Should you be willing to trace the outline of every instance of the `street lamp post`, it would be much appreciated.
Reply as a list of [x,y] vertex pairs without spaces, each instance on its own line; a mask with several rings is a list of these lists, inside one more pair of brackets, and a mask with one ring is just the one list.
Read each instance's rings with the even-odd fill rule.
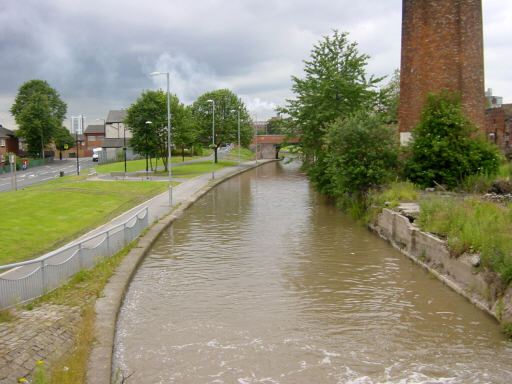
[[[241,145],[240,140],[240,109],[237,109],[236,112],[237,112],[238,126],[238,166],[240,169],[241,163],[240,146]],[[235,112],[235,110],[232,110],[232,112]]]
[[150,76],[166,75],[167,85],[167,127],[168,161],[169,185],[169,206],[172,206],[172,180],[171,167],[172,169],[171,162],[171,137],[170,133],[171,129],[170,120],[170,104],[169,81],[169,72],[152,72]]
[[212,149],[214,152],[212,155],[212,180],[215,178],[214,173],[215,153],[216,149],[215,140],[215,123],[214,125],[215,119],[215,101],[211,99],[207,100],[207,102],[212,102],[212,112],[213,110],[212,117]]

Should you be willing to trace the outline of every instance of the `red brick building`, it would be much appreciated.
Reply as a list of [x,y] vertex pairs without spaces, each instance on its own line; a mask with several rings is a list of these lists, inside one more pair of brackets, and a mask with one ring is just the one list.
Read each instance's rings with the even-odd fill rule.
[[427,94],[438,92],[444,89],[461,92],[464,113],[480,127],[485,126],[485,104],[482,17],[482,7],[481,0],[403,0],[402,25],[402,43],[399,116],[399,129],[402,137],[405,132],[410,132],[418,122]]
[[510,142],[512,131],[512,104],[503,104],[503,105],[486,109],[485,117],[486,119],[485,130],[485,134],[488,140],[496,144],[508,159],[512,157],[512,150]]
[[5,155],[9,153],[13,153],[18,155],[19,151],[19,142],[18,138],[14,134],[14,132],[4,127],[0,123],[0,155]]
[[93,148],[102,147],[105,142],[105,125],[88,125],[84,133],[85,147],[84,156],[92,156],[93,152]]

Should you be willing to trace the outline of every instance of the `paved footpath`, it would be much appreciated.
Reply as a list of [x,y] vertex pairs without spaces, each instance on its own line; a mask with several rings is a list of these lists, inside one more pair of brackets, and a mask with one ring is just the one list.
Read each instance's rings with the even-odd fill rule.
[[[80,320],[81,308],[62,305],[44,304],[31,310],[21,308],[10,310],[16,319],[9,322],[0,323],[0,384],[10,384],[17,383],[20,377],[29,377],[38,360],[49,362],[60,357],[65,353],[69,351],[72,346],[77,326]],[[124,221],[142,208],[148,207],[150,224],[167,215],[171,210],[169,203],[169,196],[167,191],[126,212],[104,225],[82,236],[83,239],[95,233],[106,229]],[[200,175],[192,179],[178,179],[182,183],[173,188],[173,206],[186,202],[192,195],[208,186],[211,181],[211,173]],[[235,173],[241,169],[248,169],[256,166],[255,161],[242,163],[240,168],[236,166],[222,169],[215,172],[215,178],[218,180]],[[92,176],[91,180],[109,179],[102,176]],[[140,180],[140,177],[127,177],[126,180]],[[267,161],[259,161],[257,165],[261,164]],[[161,181],[168,180],[161,177]]]

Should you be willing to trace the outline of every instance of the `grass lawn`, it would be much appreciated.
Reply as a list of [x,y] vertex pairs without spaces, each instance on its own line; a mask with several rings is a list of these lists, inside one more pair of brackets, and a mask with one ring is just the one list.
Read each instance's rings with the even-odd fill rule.
[[[172,167],[172,176],[180,177],[181,175],[198,174],[204,173],[211,172],[212,168],[212,160],[195,163]],[[237,165],[236,161],[219,160],[215,165],[214,169],[219,170],[228,167]],[[167,174],[163,171],[159,171],[154,174]]]
[[158,194],[167,190],[167,184],[159,182],[126,182],[122,181],[110,182],[98,182],[85,181],[83,176],[72,176],[53,180],[47,183],[26,188],[16,192],[5,192],[1,194],[3,205],[0,223],[0,230],[2,237],[0,248],[0,265],[31,259],[66,243],[80,235],[104,223],[123,212]]
[[[124,172],[124,162],[123,161],[119,162],[105,164],[94,166],[96,172],[101,173],[120,172]],[[146,169],[146,159],[135,160],[127,161],[127,172],[141,171]],[[173,165],[182,162],[181,156],[173,156],[171,160]],[[158,159],[158,163],[156,163],[155,159],[152,159],[152,163],[153,167],[156,165],[160,167],[163,166],[161,159]],[[201,156],[185,157],[185,161],[201,158],[208,155]],[[148,167],[150,167],[149,159],[148,161]]]

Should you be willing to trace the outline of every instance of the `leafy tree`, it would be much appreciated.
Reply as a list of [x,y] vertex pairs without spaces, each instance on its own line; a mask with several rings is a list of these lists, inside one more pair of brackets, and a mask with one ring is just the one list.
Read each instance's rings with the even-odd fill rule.
[[413,140],[407,149],[409,154],[404,163],[404,175],[412,181],[423,186],[431,186],[437,183],[452,188],[458,185],[465,177],[479,173],[484,174],[497,174],[500,156],[498,148],[493,144],[487,142],[480,137],[473,137],[477,129],[474,123],[463,115],[460,94],[445,91],[438,94],[428,94],[420,121],[412,133]]
[[16,132],[16,135],[25,139],[28,147],[28,151],[31,155],[44,154],[43,149],[45,145],[51,142],[57,129],[61,128],[67,110],[67,106],[60,98],[59,94],[46,81],[40,80],[31,80],[24,83],[19,89],[15,101],[10,110],[19,128]]
[[192,112],[191,107],[187,107],[183,108],[178,108],[175,112],[176,116],[175,117],[176,121],[182,121],[176,128],[173,127],[172,143],[177,147],[181,148],[182,159],[184,162],[184,156],[185,148],[190,147],[194,144],[198,134],[195,126],[192,119]]
[[247,147],[251,142],[253,135],[252,125],[248,111],[244,103],[238,96],[228,89],[222,89],[208,92],[200,96],[192,105],[191,110],[202,142],[207,145],[212,143],[212,103],[207,101],[212,99],[215,103],[215,134],[214,143],[215,162],[217,162],[217,149],[224,143],[232,143],[238,141],[238,118],[237,111],[240,111],[240,140],[242,146]]
[[286,101],[288,105],[278,111],[290,117],[289,125],[300,138],[304,159],[304,167],[313,181],[320,186],[329,181],[325,177],[325,162],[324,137],[330,124],[338,119],[351,114],[360,109],[377,104],[379,93],[373,89],[382,79],[373,77],[367,78],[365,69],[369,56],[358,52],[356,43],[348,42],[347,33],[341,33],[335,30],[332,36],[326,36],[312,48],[310,60],[304,60],[305,78],[292,77],[292,91],[296,94],[296,99]]
[[279,117],[277,118],[272,118],[268,120],[266,126],[266,130],[268,134],[282,134],[284,131],[284,120]]
[[400,84],[400,72],[398,68],[394,72],[393,76],[390,80],[385,86],[380,89],[379,98],[379,110],[384,113],[385,121],[391,124],[398,124],[398,110],[399,106]]
[[[161,156],[166,172],[168,168],[167,159],[168,154],[167,135],[167,94],[160,90],[155,91],[149,90],[142,93],[135,103],[131,105],[127,112],[127,116],[124,122],[134,135],[130,140],[130,144],[134,149],[138,153],[151,156]],[[184,106],[175,95],[170,95],[170,102],[171,128],[171,144],[176,145],[190,145],[195,137],[193,132],[189,132],[192,128],[192,124],[190,120],[190,115]],[[185,137],[188,137],[191,141],[186,141]],[[147,124],[148,120],[152,123]]]
[[325,159],[327,167],[326,176],[330,179],[329,190],[323,191],[334,197],[342,197],[348,194],[355,197],[364,198],[367,192],[372,188],[382,184],[395,174],[398,161],[398,141],[396,130],[386,125],[379,114],[374,111],[361,110],[346,118],[337,121],[329,126],[325,142],[327,153]]
[[75,139],[70,133],[64,126],[61,126],[56,129],[54,136],[54,140],[56,148],[56,149],[60,151],[60,157],[62,160],[62,151],[69,148],[73,147],[75,144]]

